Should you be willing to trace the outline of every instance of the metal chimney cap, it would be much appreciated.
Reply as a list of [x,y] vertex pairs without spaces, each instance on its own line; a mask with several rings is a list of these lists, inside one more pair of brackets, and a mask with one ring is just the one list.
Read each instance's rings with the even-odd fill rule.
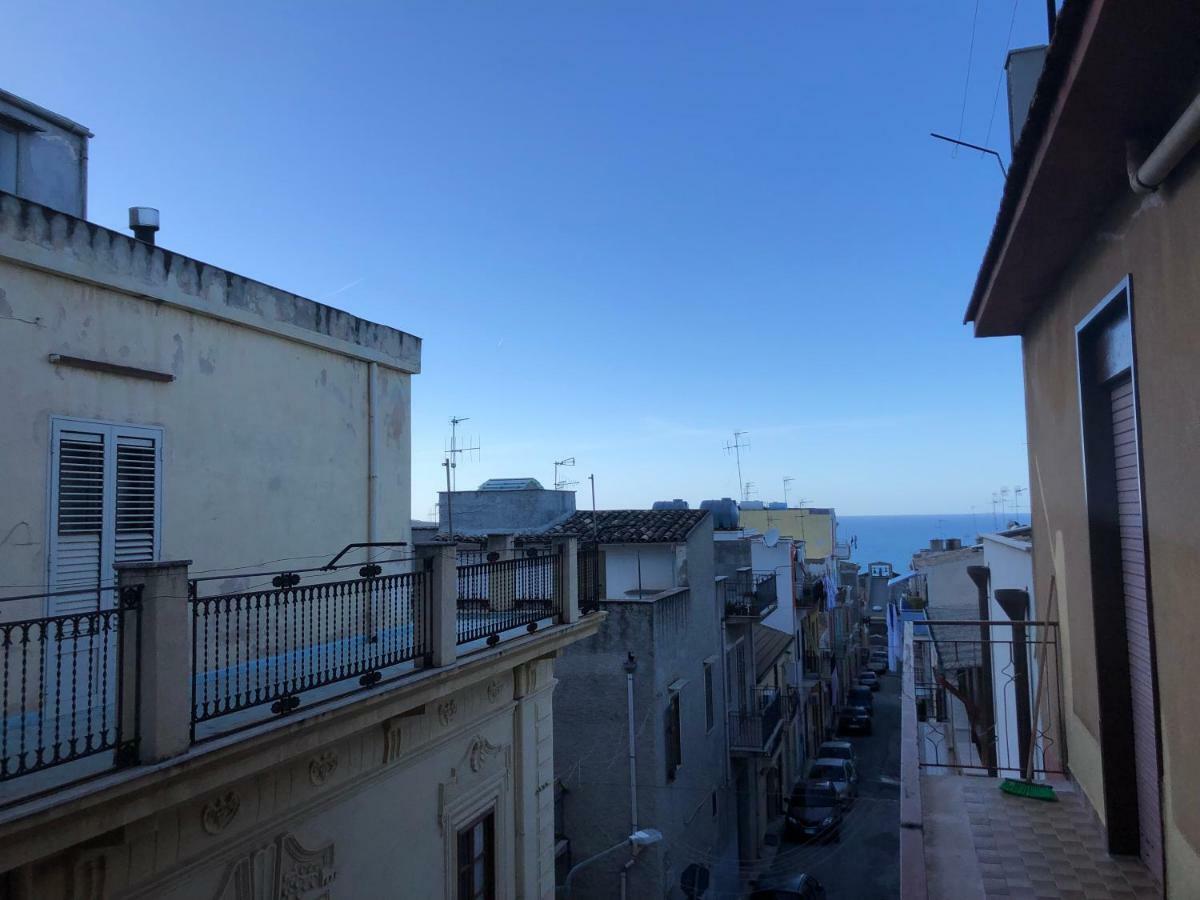
[[128,212],[129,216],[129,225],[130,229],[143,228],[158,230],[160,225],[159,210],[151,207],[140,207],[137,206],[129,208]]

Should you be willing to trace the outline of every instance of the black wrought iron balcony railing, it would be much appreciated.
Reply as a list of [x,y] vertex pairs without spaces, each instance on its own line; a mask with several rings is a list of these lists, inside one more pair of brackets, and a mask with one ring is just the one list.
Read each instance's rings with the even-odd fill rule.
[[742,754],[768,754],[773,751],[781,733],[784,722],[789,719],[795,703],[786,691],[778,689],[761,689],[755,691],[750,707],[729,711],[729,740],[731,752]]
[[775,573],[761,573],[741,572],[736,576],[723,582],[726,618],[763,618],[778,607],[777,578]]

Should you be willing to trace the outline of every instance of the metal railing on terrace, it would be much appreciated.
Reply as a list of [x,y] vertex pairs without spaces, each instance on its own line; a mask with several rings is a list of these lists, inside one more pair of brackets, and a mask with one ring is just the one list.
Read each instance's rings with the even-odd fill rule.
[[563,556],[555,551],[547,552],[530,549],[510,559],[457,566],[458,595],[457,641],[460,645],[483,639],[490,645],[497,643],[504,632],[521,628],[534,632],[540,621],[558,616],[561,610],[559,603]]
[[[574,541],[564,541],[549,551],[516,553],[511,559],[457,567],[452,547],[432,544],[416,556],[303,570],[227,574],[189,578],[187,562],[147,562],[119,566],[118,586],[0,598],[0,784],[22,777],[18,790],[0,789],[0,805],[147,758],[162,759],[183,752],[189,745],[256,726],[277,717],[409,676],[417,670],[453,664],[456,659],[549,625],[575,621],[578,613],[575,572],[566,567]],[[14,617],[30,608],[43,608],[56,596],[74,600],[81,611],[63,615]]]
[[381,565],[362,566],[357,578],[302,584],[298,573],[276,573],[270,587],[199,597],[200,579],[190,581],[192,619],[192,737],[201,723],[268,704],[272,713],[283,714],[299,706],[301,694],[354,679],[359,687],[369,687],[409,670],[429,653],[429,616],[431,572],[423,571],[383,574]]
[[726,618],[763,618],[778,607],[777,573],[755,573],[747,571],[739,571],[736,575],[725,580],[723,586]]
[[[141,589],[109,586],[81,591],[63,591],[3,598],[5,602],[46,604],[53,600],[95,604],[95,609],[73,613],[0,622],[0,696],[3,702],[3,716],[0,720],[0,782],[66,765],[76,776],[110,768],[135,757],[138,740],[137,692],[140,669],[134,648],[141,624]],[[109,754],[107,766],[101,755]]]
[[1061,721],[1061,662],[1057,623],[1036,621],[929,620],[923,623],[929,631],[912,637],[906,667],[911,673],[918,756],[922,771],[1034,778],[1065,772],[1066,750]]

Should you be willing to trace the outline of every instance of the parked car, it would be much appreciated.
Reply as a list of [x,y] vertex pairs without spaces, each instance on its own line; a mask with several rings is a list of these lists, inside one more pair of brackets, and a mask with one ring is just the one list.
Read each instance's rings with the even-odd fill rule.
[[872,731],[872,723],[870,714],[865,707],[857,706],[845,706],[839,712],[837,722],[837,733],[842,734],[859,734],[870,735]]
[[791,876],[774,886],[764,886],[760,883],[755,885],[755,889],[749,896],[751,900],[825,900],[827,894],[820,882],[813,876],[806,874]]
[[840,830],[843,814],[842,805],[836,788],[831,782],[809,782],[799,783],[789,799],[785,823],[785,831],[787,839],[799,842],[816,840],[827,842],[840,840]]
[[887,652],[872,651],[869,660],[869,668],[877,674],[885,674],[888,670]]
[[854,745],[846,741],[829,740],[820,744],[816,754],[816,758],[831,758],[844,759],[857,763]]
[[868,687],[872,691],[879,691],[881,687],[881,682],[877,674],[872,669],[859,674],[859,684]]
[[858,779],[855,764],[846,759],[828,758],[819,758],[810,765],[807,780],[811,782],[828,782],[834,787],[841,802],[846,805],[852,802],[858,791]]
[[869,714],[873,714],[873,696],[872,689],[867,686],[856,685],[848,690],[846,704],[850,706],[860,706],[866,708]]

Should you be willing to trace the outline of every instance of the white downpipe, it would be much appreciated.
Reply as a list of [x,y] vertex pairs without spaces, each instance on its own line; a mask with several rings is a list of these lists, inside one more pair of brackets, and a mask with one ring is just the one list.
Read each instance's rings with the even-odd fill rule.
[[1200,139],[1200,95],[1197,95],[1155,148],[1138,164],[1136,149],[1132,143],[1127,144],[1127,167],[1131,187],[1136,194],[1147,194],[1153,192],[1164,182],[1174,168],[1193,148]]
[[[367,444],[367,542],[377,541],[379,500],[378,453],[376,428],[377,416],[377,406],[379,399],[378,363],[368,361],[367,409],[368,415]],[[367,548],[367,562],[373,562],[375,557],[375,548]]]

